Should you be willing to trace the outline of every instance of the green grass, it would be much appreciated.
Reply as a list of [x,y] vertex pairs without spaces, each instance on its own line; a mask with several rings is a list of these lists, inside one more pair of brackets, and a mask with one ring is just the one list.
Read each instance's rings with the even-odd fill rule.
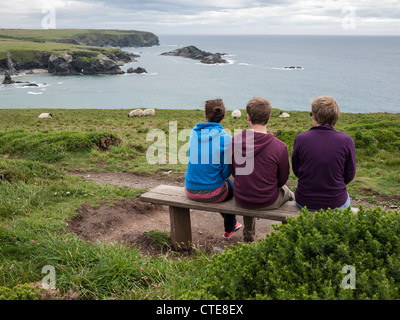
[[[203,110],[157,110],[157,117],[127,118],[128,110],[57,109],[52,111],[53,119],[37,119],[39,112],[49,112],[45,109],[15,110],[0,110],[0,138],[6,134],[17,135],[20,129],[27,134],[27,140],[32,147],[47,136],[69,137],[87,135],[91,133],[106,132],[120,139],[119,143],[112,146],[107,153],[97,148],[91,148],[84,152],[65,152],[50,156],[55,158],[65,170],[96,171],[121,171],[143,173],[156,173],[162,170],[172,170],[177,173],[185,173],[186,164],[170,164],[168,143],[166,148],[167,164],[149,165],[146,158],[146,150],[155,142],[146,140],[147,131],[155,128],[163,130],[169,140],[169,121],[176,121],[178,135],[184,129],[190,129],[198,122],[203,122]],[[371,114],[359,114],[343,113],[335,128],[352,136],[356,144],[357,158],[357,172],[355,180],[348,186],[351,197],[370,201],[375,204],[379,202],[375,198],[386,198],[394,204],[399,204],[398,170],[400,162],[400,114],[375,113]],[[308,112],[292,111],[290,118],[278,118],[280,110],[273,109],[272,117],[268,125],[268,130],[274,133],[287,144],[291,153],[295,136],[301,132],[307,131],[312,125]],[[243,118],[235,120],[228,114],[221,124],[233,133],[247,127],[247,121]],[[17,145],[12,145],[13,139],[0,147],[2,154],[12,154],[13,158],[17,153]],[[25,159],[36,159],[23,147],[20,156]],[[289,183],[292,189],[297,185],[297,178],[291,173]],[[178,141],[178,150],[188,141]],[[371,190],[375,197],[367,194],[364,190]],[[24,144],[19,140],[20,149]]]
[[50,52],[60,56],[63,53],[72,53],[76,52],[83,53],[89,58],[97,56],[100,53],[113,53],[118,55],[121,51],[119,49],[107,48],[102,48],[89,46],[75,45],[63,43],[49,42],[44,42],[46,43],[25,40],[13,39],[4,39],[0,38],[0,59],[6,59],[8,51],[10,53],[12,58],[20,63],[33,62],[39,62],[36,53],[37,51],[46,52]]
[[31,160],[40,160],[44,162],[56,162],[62,159],[68,153],[86,152],[95,147],[100,150],[106,149],[108,150],[110,146],[118,144],[118,137],[108,132],[91,132],[69,131],[38,132],[34,133],[24,130],[12,130],[0,134],[0,153],[7,154],[13,156],[22,156]]
[[72,38],[76,36],[95,36],[100,34],[103,35],[114,35],[114,36],[130,34],[135,35],[151,35],[151,33],[146,32],[142,31],[130,30],[119,30],[87,29],[0,29],[0,38],[13,39],[26,40],[31,41],[54,42],[59,40]]
[[[40,112],[50,112],[46,109],[2,109],[0,115],[0,296],[15,297],[37,297],[31,288],[18,285],[40,281],[43,277],[41,271],[44,265],[55,265],[57,275],[57,286],[63,293],[71,289],[79,292],[82,299],[178,299],[188,291],[197,290],[200,277],[212,260],[209,254],[196,250],[189,257],[182,257],[169,250],[167,254],[156,258],[141,254],[137,247],[113,243],[90,243],[67,231],[66,221],[70,221],[83,203],[97,204],[107,199],[112,201],[140,196],[145,190],[98,184],[66,174],[70,171],[104,171],[146,173],[156,174],[161,171],[170,170],[177,174],[183,174],[186,169],[185,163],[147,164],[146,151],[155,142],[145,139],[149,130],[160,129],[166,132],[166,140],[204,120],[204,110],[170,110],[156,109],[156,117],[128,118],[129,110],[123,109],[92,110],[88,109],[52,109],[53,119],[37,119]],[[357,172],[355,180],[349,184],[350,197],[378,204],[399,204],[400,185],[399,114],[343,114],[335,128],[353,136],[357,147]],[[308,112],[292,111],[290,118],[278,118],[280,110],[274,109],[268,128],[287,144],[291,153],[295,136],[311,127],[311,120]],[[155,246],[167,247],[171,244],[168,234],[153,231],[145,234]],[[229,111],[222,125],[232,132],[247,128],[247,119],[233,120]],[[101,148],[101,139],[106,136],[113,138],[107,148]],[[288,184],[294,190],[297,184],[297,178],[291,173]],[[170,121],[176,121],[176,132],[168,132],[171,125]],[[178,150],[187,143],[188,137],[182,141],[178,141]]]

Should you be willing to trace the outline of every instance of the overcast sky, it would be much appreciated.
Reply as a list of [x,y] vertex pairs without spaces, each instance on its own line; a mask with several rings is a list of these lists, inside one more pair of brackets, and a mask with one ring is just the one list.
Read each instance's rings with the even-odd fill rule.
[[162,34],[313,34],[336,35],[400,35],[400,0],[299,0],[189,0],[116,0],[110,1],[98,0],[0,0],[0,28],[30,28],[34,29],[49,28],[85,28],[142,30]]

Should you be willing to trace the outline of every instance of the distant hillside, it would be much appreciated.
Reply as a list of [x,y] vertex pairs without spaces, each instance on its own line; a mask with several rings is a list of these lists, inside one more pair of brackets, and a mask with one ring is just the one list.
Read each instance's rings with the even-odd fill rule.
[[0,74],[6,73],[15,74],[23,70],[44,69],[51,73],[64,74],[98,74],[102,73],[113,74],[123,73],[118,66],[128,62],[135,61],[136,55],[122,51],[117,47],[134,47],[159,45],[159,38],[152,33],[141,31],[109,30],[58,29],[41,30],[31,29],[0,29]]
[[0,29],[0,38],[4,38],[38,42],[58,42],[78,45],[95,46],[103,47],[107,46],[118,47],[135,47],[152,46],[160,44],[157,36],[150,32],[131,30],[110,30],[88,29]]

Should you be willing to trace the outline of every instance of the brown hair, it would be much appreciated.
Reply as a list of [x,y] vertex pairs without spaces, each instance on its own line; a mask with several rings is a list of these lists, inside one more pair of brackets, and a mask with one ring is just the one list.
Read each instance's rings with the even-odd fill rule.
[[254,98],[250,100],[247,104],[246,109],[247,113],[249,116],[252,123],[253,124],[258,124],[265,125],[268,123],[271,113],[271,107],[270,103],[267,99],[259,97],[258,98]]
[[340,110],[334,98],[329,96],[320,96],[312,100],[312,112],[311,114],[315,120],[319,125],[323,125],[328,124],[334,126],[338,120],[340,116]]
[[215,122],[220,123],[224,117],[225,115],[225,107],[223,101],[220,99],[214,99],[212,100],[207,100],[205,103],[205,114],[208,121],[209,122]]

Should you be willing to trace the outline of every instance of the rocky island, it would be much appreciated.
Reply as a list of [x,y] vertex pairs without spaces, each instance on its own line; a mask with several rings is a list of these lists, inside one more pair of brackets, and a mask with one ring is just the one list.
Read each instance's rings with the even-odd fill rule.
[[135,62],[138,55],[122,51],[119,47],[146,46],[158,45],[159,41],[157,36],[149,32],[117,30],[31,30],[9,29],[0,29],[0,74],[16,74],[26,70],[43,69],[56,75],[95,74],[121,74],[125,72],[119,67],[128,62]]
[[210,64],[223,63],[227,63],[227,61],[220,56],[224,55],[225,54],[217,53],[212,53],[204,51],[201,50],[194,46],[189,46],[181,48],[168,52],[163,53],[160,55],[173,56],[180,56],[196,60],[200,60],[201,63]]

